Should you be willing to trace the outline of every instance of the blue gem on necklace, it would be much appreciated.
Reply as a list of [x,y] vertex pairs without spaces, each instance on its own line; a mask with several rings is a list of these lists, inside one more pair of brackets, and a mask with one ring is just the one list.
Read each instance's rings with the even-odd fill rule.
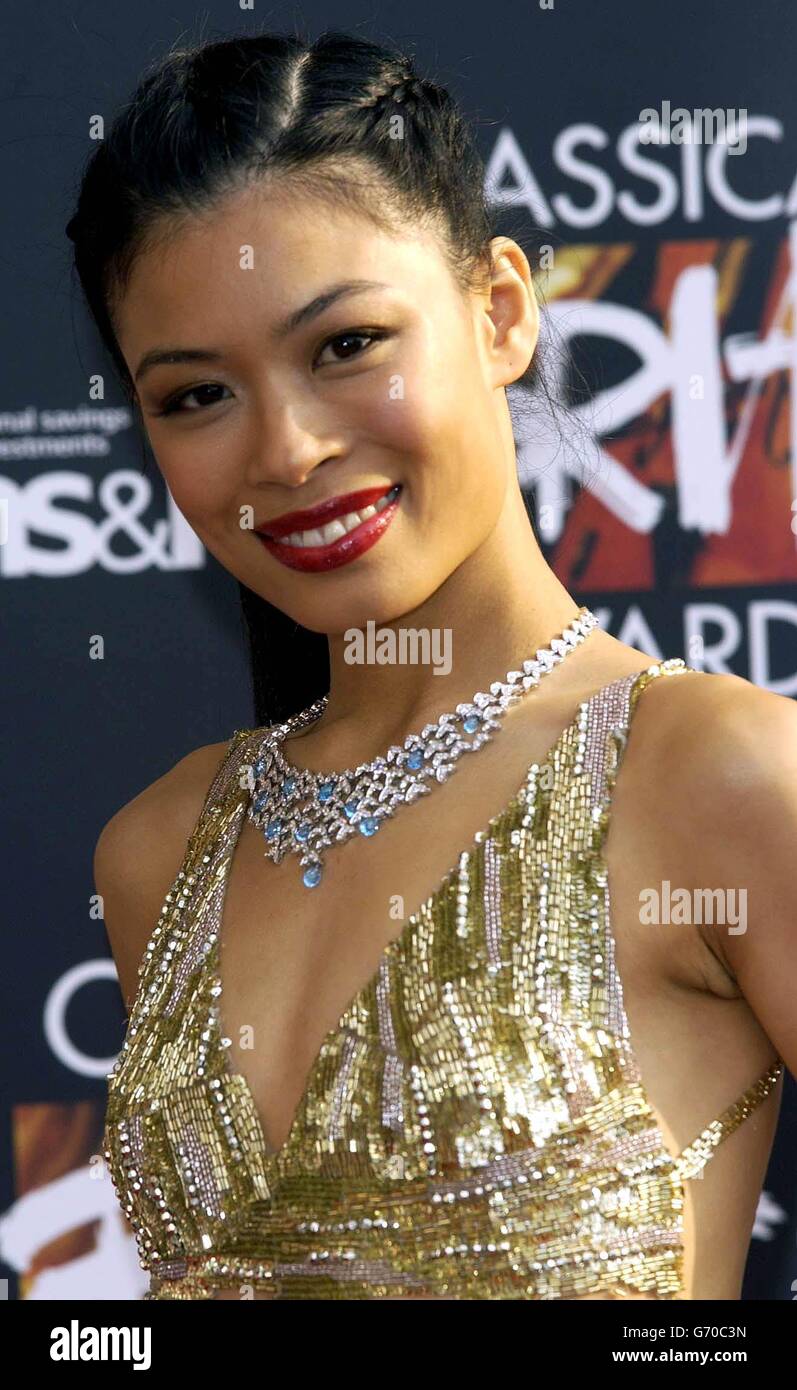
[[356,800],[352,800],[345,803],[343,808],[345,814],[349,820],[352,820],[355,814],[359,803]]
[[318,800],[323,803],[329,800],[333,793],[334,789],[334,780],[328,780],[320,784],[318,791]]
[[311,827],[308,822],[303,822],[296,827],[294,834],[296,840],[303,842],[308,839]]
[[365,836],[369,837],[375,833],[379,827],[379,822],[374,816],[366,816],[359,824],[359,831]]
[[408,754],[406,761],[407,766],[412,770],[417,770],[422,766],[424,758],[424,754],[422,749],[416,749]]
[[481,722],[480,716],[473,714],[464,719],[463,724],[463,729],[468,733],[473,733],[478,729]]
[[289,776],[283,780],[282,786],[282,790],[284,793],[289,794],[294,790],[295,780],[293,776]]
[[268,821],[266,828],[266,837],[269,839],[274,839],[279,833],[282,823],[281,818],[276,818]]
[[263,790],[255,797],[253,804],[253,808],[256,814],[258,814],[263,811],[269,799],[269,794],[267,790]]
[[322,866],[318,863],[313,863],[304,871],[303,878],[303,883],[308,888],[316,887],[322,877]]

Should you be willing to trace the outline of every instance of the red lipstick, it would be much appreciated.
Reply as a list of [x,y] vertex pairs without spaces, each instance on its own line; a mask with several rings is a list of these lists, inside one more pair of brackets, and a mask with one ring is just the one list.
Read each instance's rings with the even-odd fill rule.
[[[325,572],[348,563],[373,546],[388,528],[397,510],[402,489],[400,483],[387,488],[383,485],[333,497],[313,507],[286,513],[254,529],[268,552],[288,567],[307,572]],[[335,519],[377,504],[387,496],[388,500],[384,507],[345,534],[326,544],[307,546],[286,543],[283,539],[292,533],[321,528]]]

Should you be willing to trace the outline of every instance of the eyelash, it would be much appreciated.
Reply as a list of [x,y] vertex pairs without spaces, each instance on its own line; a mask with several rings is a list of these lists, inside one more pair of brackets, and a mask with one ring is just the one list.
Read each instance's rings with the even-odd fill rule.
[[[209,402],[207,406],[187,411],[181,409],[181,403],[189,396],[208,387],[214,387],[217,383],[201,383],[179,393],[165,402],[162,408],[154,413],[159,417],[168,416],[175,413],[200,413],[219,401]],[[389,336],[387,332],[382,330],[348,329],[330,336],[321,345],[318,352],[317,357],[331,344],[347,338],[355,338],[368,339],[371,343],[381,341]],[[356,352],[355,357],[362,354]]]

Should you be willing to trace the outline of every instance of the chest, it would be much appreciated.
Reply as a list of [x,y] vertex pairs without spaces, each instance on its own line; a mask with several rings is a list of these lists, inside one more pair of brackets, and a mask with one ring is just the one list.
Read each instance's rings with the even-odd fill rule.
[[[473,889],[486,899],[494,886],[480,882],[485,866],[478,842],[500,826],[519,829],[526,813],[536,811],[535,797],[526,800],[528,772],[535,749],[520,721],[474,756],[461,759],[456,775],[383,822],[371,838],[356,836],[326,852],[322,884],[314,890],[303,886],[298,856],[290,854],[278,864],[265,857],[264,834],[245,817],[227,865],[225,898],[220,922],[219,973],[223,983],[221,1014],[233,1065],[247,1077],[272,1147],[284,1139],[323,1040],[376,983],[387,952],[419,945],[419,918],[433,907],[444,913]],[[560,761],[565,751],[561,711],[553,709],[535,732],[537,755],[541,765]]]
[[[475,767],[454,787],[415,805],[403,818],[385,822],[379,836],[363,845],[355,838],[328,854],[321,891],[305,889],[295,855],[276,864],[265,858],[262,833],[244,817],[228,862],[216,968],[221,983],[220,1020],[232,1068],[247,1080],[271,1152],[283,1149],[304,1105],[318,1115],[325,1111],[331,1047],[342,1068],[341,1046],[355,1035],[383,1066],[385,1054],[401,1057],[405,1084],[408,1064],[435,1065],[454,1091],[488,1098],[480,1076],[468,1077],[468,1055],[480,1051],[498,1089],[515,1069],[520,1081],[520,1109],[532,1111],[535,1047],[551,1093],[570,1083],[593,1101],[601,1083],[574,1030],[604,1028],[622,1038],[625,1016],[620,979],[609,952],[604,865],[593,849],[594,826],[585,785],[573,795],[569,767],[577,734],[562,737],[552,754],[553,770],[536,763],[509,800],[496,763],[485,794],[500,804],[492,818],[484,821],[485,787],[475,785]],[[637,941],[632,961],[635,988],[650,982],[661,961]],[[647,1026],[654,1055],[668,1025],[663,1005]],[[570,1048],[568,1081],[558,1051],[563,1042]],[[538,1110],[543,1130],[558,1102]]]

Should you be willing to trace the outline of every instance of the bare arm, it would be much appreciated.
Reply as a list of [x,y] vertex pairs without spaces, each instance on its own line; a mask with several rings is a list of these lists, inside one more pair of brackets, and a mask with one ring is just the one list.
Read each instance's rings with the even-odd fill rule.
[[677,769],[679,836],[690,865],[693,884],[709,889],[744,890],[746,917],[736,928],[708,926],[703,935],[737,983],[756,1018],[792,1075],[797,1075],[797,910],[795,906],[794,873],[797,862],[797,705],[791,700],[763,690],[739,678],[724,675],[706,682],[699,701],[693,700],[691,720],[680,719],[676,745],[669,750],[671,768]]

